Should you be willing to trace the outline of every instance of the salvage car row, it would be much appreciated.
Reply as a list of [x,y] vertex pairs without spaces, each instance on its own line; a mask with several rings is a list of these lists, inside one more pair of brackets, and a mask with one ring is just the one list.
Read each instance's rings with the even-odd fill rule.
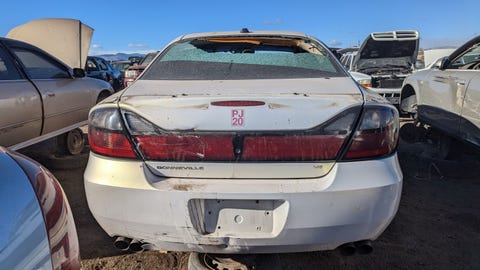
[[[4,63],[18,72],[19,78],[0,82],[20,81],[30,85],[32,100],[37,99],[42,107],[27,114],[38,116],[37,122],[28,120],[2,126],[1,143],[16,149],[68,131],[84,123],[88,113],[88,135],[91,152],[84,176],[86,194],[90,210],[101,227],[125,247],[133,245],[144,248],[202,253],[269,253],[340,249],[348,253],[372,251],[372,243],[390,223],[398,209],[402,187],[402,175],[396,152],[399,133],[399,113],[396,107],[375,93],[375,89],[405,89],[395,102],[419,121],[434,126],[432,110],[452,98],[457,107],[445,115],[460,132],[451,134],[478,146],[479,104],[478,39],[472,40],[444,60],[438,69],[418,71],[406,79],[415,61],[409,49],[418,50],[418,31],[399,31],[372,34],[362,46],[366,51],[357,53],[356,69],[372,77],[372,87],[365,88],[355,81],[330,50],[315,37],[293,32],[253,31],[244,29],[235,32],[221,32],[184,35],[174,40],[164,50],[154,54],[149,65],[127,88],[108,97],[114,91],[107,83],[84,77],[83,69],[69,67],[47,53],[23,42],[6,39],[0,40],[5,58]],[[57,93],[50,87],[42,93],[43,84],[66,86],[90,81],[107,86],[105,90],[89,90],[90,97],[69,95],[76,100],[69,103],[64,91]],[[73,107],[77,118],[67,114],[67,109],[52,114],[46,106],[53,103],[55,97],[62,97],[63,105]],[[428,91],[440,89],[434,82],[452,86],[440,103],[430,102],[440,95],[429,95]],[[32,138],[10,135],[31,123],[38,128],[38,132],[27,132]],[[21,167],[32,166],[45,173],[40,165],[29,165],[14,154],[5,152],[5,162],[11,162],[11,156]],[[192,260],[193,268],[212,267],[201,260]],[[18,172],[16,177],[38,181],[40,174],[22,176]],[[399,43],[403,49],[386,59],[386,55]],[[90,101],[84,108],[76,107],[81,99]],[[44,240],[49,233],[36,234]],[[14,102],[4,112],[19,105]],[[381,69],[372,66],[380,63]],[[35,106],[23,105],[23,109]]]
[[375,32],[369,35],[360,47],[343,50],[340,60],[356,81],[367,89],[383,96],[398,108],[402,114],[411,115],[418,124],[441,132],[443,136],[443,146],[448,156],[452,139],[459,140],[480,149],[480,37],[475,37],[455,50],[449,49],[438,49],[437,53],[444,53],[434,61],[430,60],[428,67],[423,69],[417,69],[415,63],[417,58],[419,35],[418,31],[403,31]]

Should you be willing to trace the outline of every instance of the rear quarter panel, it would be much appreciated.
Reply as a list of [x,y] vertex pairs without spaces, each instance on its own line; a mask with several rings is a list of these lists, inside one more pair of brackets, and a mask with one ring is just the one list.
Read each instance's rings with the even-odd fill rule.
[[52,269],[49,244],[47,232],[44,223],[42,212],[35,194],[28,178],[18,164],[5,153],[0,152],[0,170],[2,173],[0,180],[0,200],[2,207],[0,218],[0,268],[5,269]]

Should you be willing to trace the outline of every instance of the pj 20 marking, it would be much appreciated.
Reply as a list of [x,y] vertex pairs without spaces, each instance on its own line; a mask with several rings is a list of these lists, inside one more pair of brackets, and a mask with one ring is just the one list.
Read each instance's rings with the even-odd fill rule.
[[245,117],[244,110],[242,109],[232,109],[231,116],[231,122],[232,126],[244,126],[245,124]]

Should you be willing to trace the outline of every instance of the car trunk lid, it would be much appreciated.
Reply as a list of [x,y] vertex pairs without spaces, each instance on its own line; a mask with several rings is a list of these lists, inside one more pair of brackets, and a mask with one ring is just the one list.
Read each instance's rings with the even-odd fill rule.
[[[364,101],[361,92],[350,78],[319,79],[236,81],[153,81],[141,80],[132,86],[122,95],[120,103],[129,130],[136,145],[149,167],[157,174],[170,177],[221,178],[267,178],[318,177],[326,174],[334,164],[335,159],[346,140],[359,111],[347,109],[356,107]],[[152,127],[145,129],[146,124]]]

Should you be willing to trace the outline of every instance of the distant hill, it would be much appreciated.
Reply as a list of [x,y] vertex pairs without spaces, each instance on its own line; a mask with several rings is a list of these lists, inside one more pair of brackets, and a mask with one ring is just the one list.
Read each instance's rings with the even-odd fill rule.
[[100,57],[108,61],[115,61],[124,60],[128,60],[128,57],[135,56],[145,56],[145,54],[135,53],[128,54],[126,53],[118,53],[114,54],[110,54],[96,55],[94,56]]

